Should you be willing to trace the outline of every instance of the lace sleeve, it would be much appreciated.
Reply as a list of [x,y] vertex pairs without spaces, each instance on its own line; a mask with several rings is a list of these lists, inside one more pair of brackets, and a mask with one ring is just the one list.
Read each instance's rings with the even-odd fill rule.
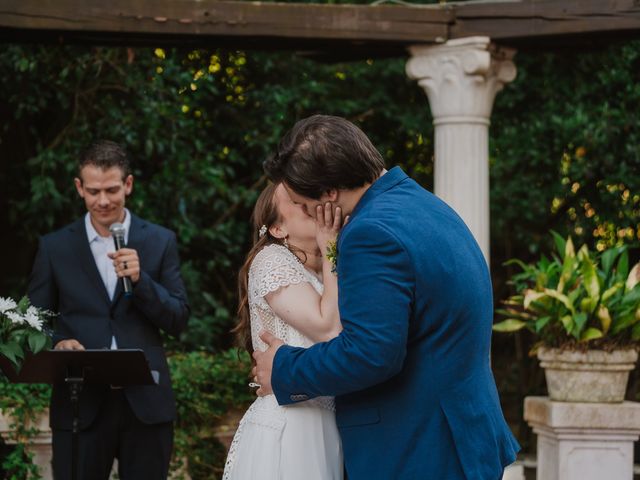
[[269,245],[260,251],[253,260],[249,273],[249,290],[250,300],[258,302],[270,293],[274,292],[283,287],[293,284],[298,284],[309,280],[305,272],[304,268],[295,255],[285,247],[278,245]]

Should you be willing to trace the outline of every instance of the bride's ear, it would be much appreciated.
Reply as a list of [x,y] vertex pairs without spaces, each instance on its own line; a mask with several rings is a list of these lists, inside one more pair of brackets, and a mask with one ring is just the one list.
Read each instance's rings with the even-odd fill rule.
[[285,229],[283,229],[281,225],[277,224],[273,224],[269,229],[269,232],[271,236],[278,239],[282,239],[286,238],[288,234]]

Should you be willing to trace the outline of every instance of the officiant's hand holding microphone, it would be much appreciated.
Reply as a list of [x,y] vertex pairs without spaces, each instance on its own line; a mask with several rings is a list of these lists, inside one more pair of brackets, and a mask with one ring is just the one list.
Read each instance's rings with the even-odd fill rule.
[[113,223],[109,229],[113,237],[116,251],[108,254],[109,258],[113,260],[113,263],[117,276],[122,279],[125,296],[131,296],[133,292],[132,283],[137,283],[140,277],[140,264],[137,251],[126,247],[125,240],[125,227],[120,223]]
[[137,251],[133,249],[125,247],[107,255],[113,260],[114,267],[119,278],[128,277],[130,278],[132,283],[137,283],[140,277],[140,264]]

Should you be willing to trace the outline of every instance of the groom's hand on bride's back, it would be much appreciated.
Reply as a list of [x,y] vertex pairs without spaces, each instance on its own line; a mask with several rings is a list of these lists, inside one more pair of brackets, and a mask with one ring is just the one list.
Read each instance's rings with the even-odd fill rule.
[[271,377],[273,362],[277,349],[285,343],[267,331],[263,331],[259,336],[268,347],[266,351],[262,352],[254,350],[253,357],[256,363],[252,370],[254,381],[260,386],[256,392],[258,396],[265,396],[273,393],[271,385]]

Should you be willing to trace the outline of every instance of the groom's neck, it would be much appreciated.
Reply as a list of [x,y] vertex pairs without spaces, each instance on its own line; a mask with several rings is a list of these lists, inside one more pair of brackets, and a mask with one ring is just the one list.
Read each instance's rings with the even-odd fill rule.
[[[343,211],[343,215],[350,215],[369,188],[374,184],[372,183],[367,183],[361,187],[349,190],[340,190],[338,202]],[[383,169],[378,178],[380,178],[387,173],[387,169]]]

